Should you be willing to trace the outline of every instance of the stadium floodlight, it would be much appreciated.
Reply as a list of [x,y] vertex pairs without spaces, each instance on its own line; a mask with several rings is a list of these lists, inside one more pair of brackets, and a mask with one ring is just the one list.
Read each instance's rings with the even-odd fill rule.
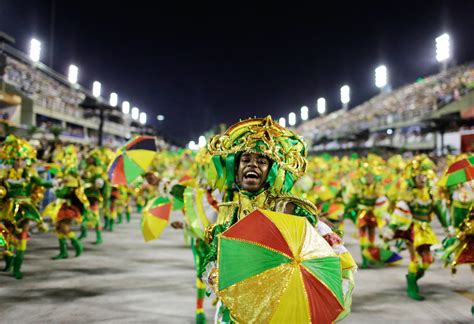
[[322,98],[318,98],[317,103],[317,110],[320,115],[324,115],[326,111],[326,102],[325,98],[321,97]]
[[282,118],[279,118],[279,125],[283,127],[286,127],[286,119],[284,117],[280,117]]
[[164,115],[157,115],[157,120],[159,121],[163,121],[165,119]]
[[341,102],[344,104],[348,104],[350,101],[350,87],[347,85],[345,85],[341,87],[340,92]]
[[188,148],[192,150],[195,150],[196,146],[196,143],[194,141],[190,141],[188,144]]
[[97,98],[100,97],[101,93],[101,83],[97,81],[94,81],[93,84],[93,96]]
[[205,147],[207,142],[206,143],[206,139],[205,136],[201,135],[199,138],[198,143],[198,147],[200,148]]
[[301,106],[301,119],[304,121],[308,120],[309,116],[309,110],[307,106],[303,106],[302,108]]
[[72,84],[76,84],[78,80],[78,68],[76,65],[72,64],[69,66],[68,73],[68,81]]
[[435,40],[436,44],[436,58],[438,62],[442,62],[447,61],[450,57],[450,38],[449,34],[445,33],[436,38]]
[[288,122],[290,126],[294,126],[296,123],[296,114],[294,112],[290,112],[292,113],[289,113]]
[[145,125],[147,120],[147,114],[144,112],[140,112],[139,117],[139,122],[143,125]]
[[383,89],[385,86],[386,88],[388,78],[387,75],[387,69],[385,65],[379,65],[375,70],[375,84],[377,88]]
[[41,42],[34,38],[30,40],[30,48],[29,55],[30,59],[34,62],[39,62],[41,54]]
[[131,116],[133,120],[137,120],[139,119],[139,115],[140,113],[138,108],[137,107],[133,107],[131,111]]
[[115,107],[117,106],[118,102],[118,97],[117,93],[113,92],[110,95],[109,102],[110,106]]
[[346,110],[348,109],[348,105],[350,101],[350,87],[347,85],[345,85],[340,88],[340,96],[341,102],[343,105],[343,109]]
[[124,114],[128,115],[130,112],[130,103],[128,101],[124,101],[122,104],[122,110],[123,114]]

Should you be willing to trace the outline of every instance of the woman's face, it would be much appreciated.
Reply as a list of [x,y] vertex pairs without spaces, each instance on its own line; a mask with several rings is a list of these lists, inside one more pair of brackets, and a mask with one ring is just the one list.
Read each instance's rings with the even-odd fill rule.
[[13,167],[14,169],[18,169],[23,168],[26,164],[25,160],[20,159],[16,159],[14,162]]
[[269,170],[270,164],[270,160],[266,157],[262,155],[254,153],[244,153],[240,156],[237,173],[236,181],[240,188],[246,191],[251,192],[255,192],[259,190],[264,186]]
[[424,187],[427,183],[427,177],[423,174],[419,174],[415,177],[415,181],[416,187],[420,189]]
[[145,180],[149,183],[147,184],[154,185],[158,185],[160,180],[153,172],[147,172],[145,175]]

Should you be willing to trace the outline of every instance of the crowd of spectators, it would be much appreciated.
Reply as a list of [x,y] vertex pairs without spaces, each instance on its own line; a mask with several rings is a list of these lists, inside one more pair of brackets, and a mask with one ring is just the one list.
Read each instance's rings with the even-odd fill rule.
[[399,122],[415,120],[441,108],[453,101],[458,100],[467,93],[474,90],[474,64],[468,64],[454,67],[445,72],[419,80],[413,84],[407,85],[388,93],[381,94],[347,111],[340,110],[325,116],[313,119],[300,125],[297,130],[306,138],[316,142],[324,138],[334,138],[351,134],[357,134],[364,131],[379,127],[389,126]]
[[35,101],[37,105],[46,108],[78,118],[82,118],[82,112],[78,107],[80,103],[84,101],[85,97],[84,93],[69,86],[66,86],[52,78],[42,71],[34,68],[13,58],[8,55],[4,78],[6,82],[15,86],[21,91]]
[[[54,126],[59,126],[63,128],[61,134],[69,137],[86,138],[85,127],[68,123],[63,123],[60,119],[60,114],[69,116],[75,119],[83,119],[98,125],[100,121],[96,110],[88,108],[82,108],[81,104],[85,102],[86,94],[78,88],[60,81],[53,76],[39,68],[23,62],[12,56],[6,56],[6,65],[2,77],[5,82],[12,85],[20,91],[26,96],[33,100],[36,106],[50,110],[53,114],[58,113],[58,119],[53,122],[48,118],[37,113],[37,126],[43,130],[47,130]],[[120,110],[109,111],[106,115],[105,128],[120,133],[124,133],[124,117]],[[88,139],[93,142],[97,140],[97,135],[91,130]],[[115,144],[119,142],[114,138],[108,142]]]

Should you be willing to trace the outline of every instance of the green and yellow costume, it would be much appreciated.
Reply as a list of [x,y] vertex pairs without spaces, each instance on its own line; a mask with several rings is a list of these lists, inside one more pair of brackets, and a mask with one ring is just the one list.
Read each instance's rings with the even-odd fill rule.
[[[404,240],[409,248],[410,256],[410,261],[406,277],[407,283],[407,293],[412,299],[419,300],[425,299],[419,293],[417,282],[420,278],[424,276],[425,272],[434,261],[430,251],[430,246],[440,243],[439,242],[431,226],[432,217],[434,213],[445,227],[445,218],[445,209],[434,191],[433,181],[435,177],[434,169],[434,163],[427,157],[422,155],[416,157],[406,166],[405,175],[408,186],[406,191],[400,193],[399,198],[392,216],[390,226],[394,231],[394,238]],[[426,177],[427,183],[422,187],[416,186],[417,176],[421,176]]]
[[[302,139],[291,131],[278,125],[269,116],[265,118],[258,118],[242,121],[232,126],[223,134],[214,136],[208,143],[208,151],[213,156],[212,160],[215,168],[209,178],[214,180],[214,186],[224,191],[224,202],[219,204],[219,210],[216,223],[208,227],[206,231],[206,238],[211,247],[205,258],[202,269],[216,261],[218,250],[218,236],[239,220],[258,208],[274,211],[285,212],[292,206],[294,215],[304,217],[310,222],[335,250],[341,259],[343,277],[350,282],[346,295],[345,313],[340,316],[345,317],[350,310],[351,294],[353,286],[352,273],[356,266],[354,261],[348,251],[342,246],[342,242],[332,230],[324,223],[318,220],[318,212],[315,206],[309,201],[297,197],[290,193],[296,180],[304,175],[307,167],[306,154],[306,145]],[[240,154],[245,152],[258,154],[269,158],[272,163],[264,187],[256,192],[247,192],[240,189],[236,182],[236,167],[239,162]],[[221,306],[218,311],[218,317],[220,322],[232,322],[228,308]],[[219,270],[214,268],[211,273]]]
[[44,187],[48,188],[53,187],[51,183],[40,178],[32,165],[36,158],[36,150],[25,140],[10,134],[0,148],[0,158],[4,167],[1,178],[0,191],[2,195],[2,204],[0,212],[0,219],[7,228],[13,228],[16,239],[15,250],[15,256],[13,262],[13,271],[15,278],[20,279],[23,277],[21,270],[22,265],[27,246],[29,223],[30,220],[36,222],[41,229],[45,230],[42,217],[37,208],[33,198],[37,187]]
[[62,169],[57,175],[60,186],[54,191],[57,199],[49,204],[43,211],[43,217],[50,216],[55,226],[59,244],[60,254],[52,258],[56,260],[68,258],[67,244],[66,239],[69,239],[75,250],[76,256],[80,256],[83,250],[83,245],[76,237],[71,228],[71,223],[74,221],[80,225],[85,217],[86,217],[90,207],[89,202],[84,192],[84,187],[78,173],[78,161],[76,149],[73,145],[69,145],[61,149],[58,147],[53,161],[57,163],[61,163]]

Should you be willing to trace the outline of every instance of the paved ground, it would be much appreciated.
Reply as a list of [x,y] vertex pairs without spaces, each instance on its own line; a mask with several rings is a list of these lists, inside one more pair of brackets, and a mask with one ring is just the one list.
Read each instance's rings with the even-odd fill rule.
[[[105,243],[98,247],[91,244],[94,238],[93,232],[85,242],[86,250],[82,257],[58,261],[48,259],[57,253],[57,242],[52,234],[33,235],[24,266],[25,278],[20,282],[0,272],[0,323],[82,323],[86,322],[121,323],[194,323],[194,270],[191,251],[185,246],[181,232],[167,228],[161,239],[147,244],[143,243],[140,233],[138,215],[130,223],[118,225],[114,233],[106,233],[104,237]],[[460,267],[457,276],[452,275],[437,262],[420,282],[420,289],[428,297],[426,301],[416,302],[406,298],[404,276],[406,269],[406,260],[403,265],[377,270],[360,270],[356,275],[357,287],[354,296],[353,311],[346,323],[473,323],[470,311],[474,290],[474,280],[468,267]],[[359,255],[352,235],[353,227],[348,226],[345,240],[357,259]],[[213,309],[208,299],[205,306],[207,314],[212,317]]]

